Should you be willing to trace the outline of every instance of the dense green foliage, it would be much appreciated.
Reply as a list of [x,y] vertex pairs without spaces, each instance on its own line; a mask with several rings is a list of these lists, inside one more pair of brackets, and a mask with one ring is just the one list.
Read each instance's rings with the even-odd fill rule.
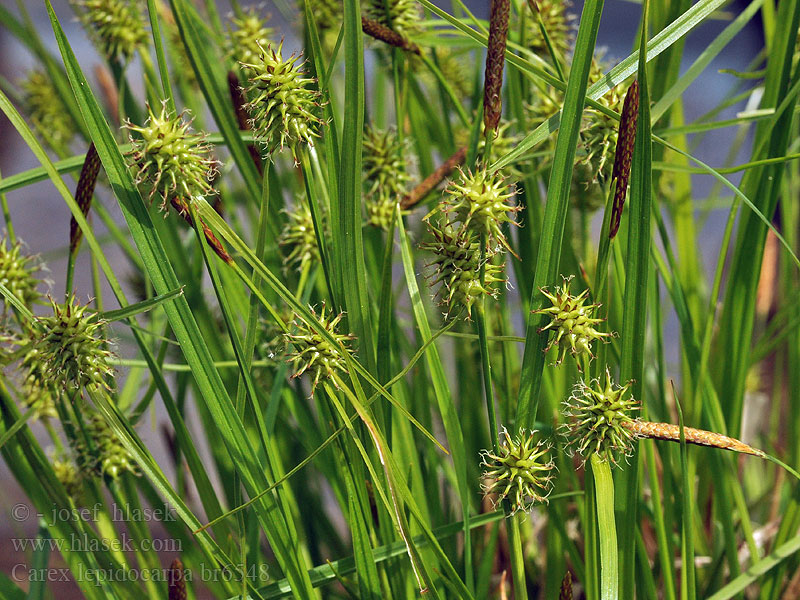
[[[595,46],[605,1],[585,0],[580,16],[561,0],[492,0],[489,21],[475,17],[460,0],[276,0],[270,8],[296,29],[284,38],[265,10],[233,0],[226,16],[213,0],[84,0],[59,13],[45,0],[51,28],[38,32],[22,0],[12,9],[0,6],[0,22],[29,49],[38,65],[14,81],[0,80],[0,109],[42,166],[0,176],[5,235],[0,242],[3,369],[0,379],[0,453],[39,521],[37,530],[20,569],[0,576],[0,597],[58,598],[58,582],[36,581],[32,569],[65,569],[87,599],[188,598],[471,598],[799,598],[800,327],[798,115],[800,2],[751,0],[740,14],[725,12],[727,0],[643,0],[635,51],[612,67]],[[45,269],[9,215],[18,190],[48,178],[73,215],[62,231],[68,268],[46,298]],[[684,121],[684,95],[745,28],[761,23],[767,44],[717,107],[693,122]],[[62,26],[77,15],[100,56],[106,84],[93,86]],[[685,37],[713,18],[725,24],[693,63],[684,56]],[[703,135],[725,127],[736,131],[728,156],[695,156]],[[728,214],[720,246],[703,241],[703,222]],[[81,251],[90,256],[92,288],[74,284]],[[149,422],[158,422],[170,449],[158,449]],[[2,506],[17,521],[28,505]],[[748,108],[725,120],[719,114],[746,103]],[[752,157],[744,164],[729,164],[742,150]]]

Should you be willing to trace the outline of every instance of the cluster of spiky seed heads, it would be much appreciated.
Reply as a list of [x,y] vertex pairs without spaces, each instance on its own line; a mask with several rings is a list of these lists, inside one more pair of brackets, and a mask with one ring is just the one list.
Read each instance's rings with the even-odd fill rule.
[[392,129],[383,131],[372,127],[366,127],[363,139],[362,163],[366,190],[366,201],[368,224],[388,230],[393,220],[396,206],[406,192],[410,178],[406,166],[408,162],[404,144],[399,140],[396,132]]
[[74,443],[74,448],[78,458],[78,466],[80,471],[89,475],[104,476],[117,479],[125,473],[138,474],[138,470],[135,460],[116,435],[103,417],[99,414],[95,413],[76,434],[77,438]]
[[73,500],[78,505],[80,505],[80,499],[84,491],[84,478],[82,473],[76,464],[70,459],[63,457],[54,457],[51,462],[53,470],[55,476],[66,492],[69,498]]
[[[18,299],[20,303],[26,307],[30,307],[40,296],[38,289],[39,281],[35,276],[36,272],[40,270],[40,266],[33,257],[22,253],[22,247],[19,242],[11,243],[3,237],[0,241],[0,283]],[[3,295],[0,299],[8,309],[8,303]]]
[[559,348],[556,364],[560,364],[569,350],[574,357],[583,356],[594,358],[591,349],[591,344],[598,339],[606,340],[612,335],[607,332],[601,332],[594,327],[604,320],[594,316],[595,312],[601,305],[588,303],[588,288],[577,295],[571,295],[570,288],[572,277],[564,278],[562,286],[556,286],[553,292],[543,289],[539,289],[551,304],[533,312],[537,314],[541,314],[549,316],[551,320],[547,325],[539,329],[539,333],[553,331],[555,334],[545,349],[545,353],[555,346]]
[[[485,257],[481,263],[480,242],[476,235],[466,228],[455,228],[447,224],[437,225],[429,223],[428,228],[433,240],[421,244],[420,248],[431,252],[435,258],[427,265],[435,267],[432,277],[432,286],[439,286],[438,296],[442,305],[447,307],[447,316],[463,307],[469,318],[474,302],[483,295],[495,296],[497,283],[504,282],[502,265],[493,264]],[[480,273],[481,266],[484,266],[484,280],[481,284]]]
[[365,7],[365,13],[367,17],[407,37],[421,30],[421,6],[414,0],[368,0]]
[[459,169],[459,177],[451,181],[445,191],[449,195],[444,204],[444,210],[450,223],[458,222],[462,228],[469,230],[478,235],[485,235],[488,244],[502,247],[511,252],[511,248],[502,230],[505,223],[517,225],[514,216],[521,208],[507,202],[515,196],[514,189],[499,171],[491,171],[484,167],[479,167],[473,172]]
[[148,106],[149,117],[142,127],[128,122],[125,127],[135,134],[130,136],[131,149],[127,155],[137,170],[136,181],[149,187],[149,198],[161,197],[160,209],[166,211],[168,202],[177,199],[180,204],[189,204],[196,196],[209,196],[215,194],[211,182],[216,175],[219,163],[211,157],[211,146],[205,143],[205,135],[191,131],[191,121],[185,112],[176,115],[170,112],[164,102],[158,115]]
[[487,470],[482,474],[484,495],[492,497],[495,506],[507,499],[514,513],[520,511],[529,512],[536,503],[546,502],[552,488],[554,462],[549,457],[550,449],[547,443],[537,437],[537,430],[527,431],[520,430],[513,439],[504,427],[501,433],[497,451],[484,450],[481,454],[482,464]]
[[298,6],[300,14],[304,14],[306,5],[313,16],[323,47],[328,51],[332,51],[342,24],[343,12],[343,3],[339,0],[298,0]]
[[139,49],[146,44],[147,36],[142,16],[135,3],[128,0],[76,0],[79,10],[80,18],[97,45],[99,50],[106,58],[127,60]]
[[282,59],[282,42],[275,48],[268,45],[256,60],[242,65],[248,70],[250,84],[247,93],[250,100],[246,108],[251,117],[251,125],[256,141],[260,142],[269,156],[287,145],[291,150],[297,161],[299,145],[303,144],[312,145],[315,137],[320,137],[316,129],[322,125],[322,120],[317,116],[320,93],[312,87],[317,83],[302,70],[303,63],[297,64],[300,57],[295,55]]
[[228,30],[227,47],[228,56],[242,64],[256,64],[264,50],[270,43],[274,30],[267,25],[267,17],[260,16],[254,7],[249,7],[239,16],[232,17],[231,22],[232,27]]
[[311,211],[307,202],[301,201],[291,210],[285,211],[288,217],[288,222],[285,226],[279,238],[279,245],[287,250],[283,263],[288,267],[293,266],[300,272],[308,265],[320,261],[320,255],[318,242]]
[[74,296],[67,299],[65,303],[59,304],[51,300],[53,315],[36,317],[36,327],[40,333],[34,342],[33,348],[34,352],[29,352],[23,362],[23,366],[28,373],[42,373],[56,390],[74,390],[90,386],[99,386],[106,389],[111,389],[109,381],[113,375],[113,369],[110,364],[111,352],[107,349],[108,341],[104,335],[105,321],[87,313],[88,306],[79,304]]
[[[575,27],[575,15],[568,11],[571,2],[564,0],[537,0],[533,2],[546,31],[553,49],[557,55],[558,60],[563,62],[572,47]],[[548,61],[552,60],[546,41],[540,30],[538,16],[535,14],[531,16],[526,14],[528,26],[526,33],[526,42],[529,49],[540,57]]]
[[[316,387],[321,379],[328,379],[333,380],[334,386],[339,387],[334,378],[334,373],[346,371],[346,362],[342,350],[349,352],[348,343],[356,338],[351,334],[341,334],[336,330],[345,313],[340,313],[332,318],[327,312],[324,303],[318,315],[311,307],[311,313],[319,323],[313,327],[298,317],[293,321],[292,328],[286,335],[287,342],[295,349],[289,356],[294,365],[295,371],[293,377],[297,377],[307,372],[312,376],[312,389]],[[321,327],[326,332],[327,336],[322,335],[316,328]]]
[[628,456],[632,449],[632,444],[637,436],[626,425],[635,421],[630,414],[639,409],[638,401],[626,395],[632,382],[628,382],[621,386],[614,383],[609,370],[606,368],[605,381],[595,379],[587,383],[582,380],[575,385],[571,395],[564,403],[563,413],[566,421],[563,427],[571,450],[579,454],[585,462],[593,453],[616,464],[619,456]]
[[42,70],[37,69],[30,72],[21,84],[24,95],[24,103],[27,113],[36,129],[47,142],[56,150],[63,150],[75,136],[76,128],[73,121],[55,89],[48,75]]

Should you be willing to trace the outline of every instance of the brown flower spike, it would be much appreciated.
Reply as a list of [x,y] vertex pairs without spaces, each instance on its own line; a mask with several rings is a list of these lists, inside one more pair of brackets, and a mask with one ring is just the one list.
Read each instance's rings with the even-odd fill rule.
[[639,105],[639,89],[638,80],[634,80],[626,94],[621,115],[618,138],[612,174],[612,181],[616,180],[617,184],[615,192],[609,229],[609,238],[613,239],[617,234],[620,224],[626,196],[631,168],[633,151],[636,137]]
[[[101,164],[101,162],[95,148],[94,143],[90,143],[79,178],[78,183],[76,188],[75,199],[84,217],[88,216]],[[74,216],[70,222],[70,253],[74,253],[77,249],[82,237],[82,233]]]
[[490,11],[490,23],[486,64],[484,95],[484,123],[487,134],[492,130],[496,129],[499,123],[501,115],[501,93],[505,52],[509,23],[510,0],[492,0]]
[[421,56],[421,51],[418,45],[408,39],[399,33],[375,20],[362,16],[362,31],[371,37],[387,44]]

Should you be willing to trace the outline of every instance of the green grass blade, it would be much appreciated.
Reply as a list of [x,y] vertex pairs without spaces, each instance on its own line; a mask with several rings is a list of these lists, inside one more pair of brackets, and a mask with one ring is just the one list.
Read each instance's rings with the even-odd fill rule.
[[[529,308],[533,311],[541,308],[544,298],[538,289],[555,283],[560,269],[561,250],[569,203],[572,175],[588,80],[604,0],[588,0],[584,6],[562,112],[562,125],[557,140],[548,186],[548,191],[533,284],[530,294]],[[537,334],[538,329],[545,325],[545,316],[529,314],[527,318],[526,341],[523,359],[515,423],[516,427],[529,428],[535,419],[538,407],[545,356],[543,351],[547,343],[547,336]]]

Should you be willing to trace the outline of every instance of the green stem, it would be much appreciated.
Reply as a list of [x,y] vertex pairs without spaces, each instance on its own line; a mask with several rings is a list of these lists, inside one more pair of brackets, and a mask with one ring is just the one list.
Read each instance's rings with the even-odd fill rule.
[[591,457],[591,469],[596,490],[595,501],[600,547],[600,600],[615,600],[619,597],[618,590],[618,573],[617,540],[614,510],[614,486],[609,462],[595,453]]

